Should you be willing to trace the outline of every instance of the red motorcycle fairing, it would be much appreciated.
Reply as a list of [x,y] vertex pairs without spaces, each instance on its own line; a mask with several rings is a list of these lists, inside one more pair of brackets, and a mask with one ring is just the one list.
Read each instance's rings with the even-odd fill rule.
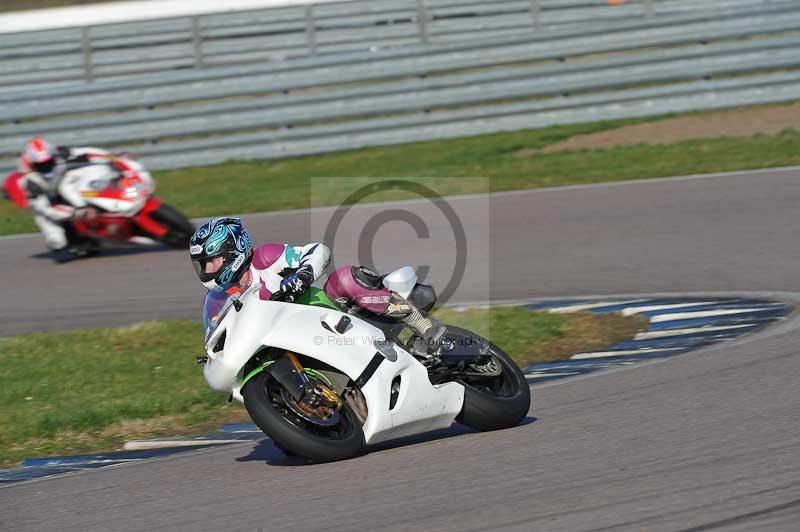
[[72,225],[78,234],[110,240],[117,241],[124,241],[129,239],[133,234],[133,228],[130,218],[110,215],[101,215],[91,221],[79,218],[72,221]]
[[168,229],[154,220],[150,215],[162,206],[162,202],[154,196],[150,196],[141,211],[138,213],[134,219],[135,223],[141,228],[151,234],[157,237],[162,237],[166,235],[168,231]]
[[142,209],[133,219],[126,217],[102,214],[93,220],[89,221],[85,219],[76,219],[72,222],[74,227],[79,234],[115,241],[125,241],[136,235],[133,223],[152,236],[158,238],[163,237],[169,231],[153,219],[150,215],[162,205],[161,201],[154,197],[150,197]]
[[20,208],[25,209],[28,207],[27,194],[25,190],[23,190],[19,181],[27,174],[24,172],[17,171],[8,175],[4,182],[3,187],[4,195],[13,201]]

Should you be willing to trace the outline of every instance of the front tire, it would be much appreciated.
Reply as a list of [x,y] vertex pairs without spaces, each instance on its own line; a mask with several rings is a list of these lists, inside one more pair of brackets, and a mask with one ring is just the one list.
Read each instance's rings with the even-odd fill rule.
[[352,458],[364,448],[364,434],[355,414],[346,402],[341,408],[339,424],[329,427],[319,426],[299,417],[284,403],[281,392],[282,386],[267,372],[262,372],[247,382],[242,392],[246,409],[256,425],[276,443],[278,447],[316,462],[326,462]]
[[472,428],[483,431],[498,430],[516,426],[526,417],[531,405],[530,388],[523,373],[513,360],[495,344],[467,330],[452,326],[448,326],[447,338],[466,339],[488,347],[490,353],[501,367],[502,372],[499,376],[479,379],[458,379],[465,389],[464,404],[460,413],[456,420]]
[[163,204],[149,215],[156,221],[167,228],[167,233],[159,239],[164,244],[175,249],[181,249],[188,248],[189,241],[195,230],[194,226],[183,214],[167,204]]

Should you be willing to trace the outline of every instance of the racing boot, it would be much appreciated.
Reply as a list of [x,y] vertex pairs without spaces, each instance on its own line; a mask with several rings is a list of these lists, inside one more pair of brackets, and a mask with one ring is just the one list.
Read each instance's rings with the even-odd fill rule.
[[68,247],[62,247],[64,248],[55,249],[51,250],[51,256],[54,261],[59,264],[63,264],[71,261],[78,258],[72,249]]
[[72,245],[62,248],[51,250],[51,256],[56,263],[63,264],[77,259],[91,257],[97,255],[99,252],[98,246],[94,243],[90,241]]
[[100,251],[98,245],[94,242],[90,240],[87,240],[80,243],[71,246],[71,250],[77,258],[81,258],[92,257],[98,255]]
[[424,315],[415,305],[396,292],[391,292],[389,305],[384,315],[401,321],[410,327],[418,336],[414,344],[414,349],[420,354],[434,355],[439,349],[447,329],[440,321],[433,317]]

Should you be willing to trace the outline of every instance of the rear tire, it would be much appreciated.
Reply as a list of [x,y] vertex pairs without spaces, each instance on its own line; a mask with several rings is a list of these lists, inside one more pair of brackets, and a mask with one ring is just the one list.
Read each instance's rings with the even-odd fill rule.
[[354,456],[362,450],[365,444],[362,428],[349,405],[345,402],[340,412],[341,416],[338,426],[326,428],[318,426],[299,418],[290,410],[280,404],[280,391],[282,387],[268,372],[262,372],[247,382],[242,392],[246,409],[257,426],[276,443],[278,447],[294,454],[305,457],[316,462],[326,462],[346,459]]
[[467,330],[448,325],[448,332],[464,337],[468,336],[487,345],[502,369],[501,375],[491,378],[487,378],[485,382],[478,382],[462,379],[458,380],[465,387],[464,403],[462,410],[456,420],[468,426],[481,431],[499,430],[516,426],[526,417],[531,405],[530,388],[522,371],[508,355],[493,343]]
[[167,228],[167,233],[158,240],[168,246],[177,249],[183,249],[188,247],[189,241],[195,230],[195,226],[182,214],[172,207],[166,204],[162,204],[159,208],[152,212],[150,215],[155,221]]

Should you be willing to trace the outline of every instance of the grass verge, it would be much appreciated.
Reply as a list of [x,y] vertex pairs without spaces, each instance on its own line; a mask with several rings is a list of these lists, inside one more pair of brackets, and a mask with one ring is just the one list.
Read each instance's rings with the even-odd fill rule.
[[[0,379],[4,384],[0,391],[0,467],[11,467],[25,458],[117,449],[127,440],[145,437],[194,433],[217,429],[220,423],[247,420],[244,409],[208,389],[200,367],[194,366],[193,355],[202,352],[202,326],[192,321],[143,322],[126,328],[82,330],[60,333],[37,334],[0,339]],[[519,364],[565,357],[576,352],[603,347],[609,343],[631,337],[641,325],[637,320],[620,316],[585,314],[559,315],[531,312],[524,309],[498,308],[459,312],[441,309],[438,314],[446,322],[465,327],[487,336],[513,355]]]
[[[669,144],[622,146],[612,148],[542,153],[541,149],[575,135],[608,130],[644,120],[631,120],[565,126],[340,152],[317,156],[280,160],[231,162],[213,166],[155,172],[160,198],[193,217],[302,208],[339,204],[349,192],[374,178],[411,176],[442,195],[512,190],[762,168],[800,164],[800,132],[789,130],[776,135],[758,135],[742,138],[731,137],[691,140]],[[1,201],[0,206],[0,235],[37,231],[30,215],[16,208],[11,202]],[[412,197],[407,193],[397,191],[367,198],[372,201]],[[347,187],[339,179],[315,180],[313,195],[311,189],[311,177],[348,176]],[[489,176],[489,191],[484,180],[460,179],[467,176]]]
[[638,332],[647,328],[647,320],[639,316],[625,317],[618,313],[596,314],[589,312],[579,312],[567,314],[555,314],[535,312],[513,307],[500,307],[491,309],[468,309],[464,310],[440,309],[435,314],[443,322],[465,328],[489,339],[509,354],[521,368],[530,364],[565,359],[576,353],[598,350],[617,342],[632,338]]

